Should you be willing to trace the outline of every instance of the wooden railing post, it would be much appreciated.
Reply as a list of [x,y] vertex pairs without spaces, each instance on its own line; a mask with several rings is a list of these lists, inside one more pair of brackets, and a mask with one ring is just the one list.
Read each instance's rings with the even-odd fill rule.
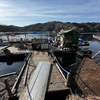
[[9,97],[12,97],[12,94],[9,83],[8,84],[7,78],[3,78],[5,84]]

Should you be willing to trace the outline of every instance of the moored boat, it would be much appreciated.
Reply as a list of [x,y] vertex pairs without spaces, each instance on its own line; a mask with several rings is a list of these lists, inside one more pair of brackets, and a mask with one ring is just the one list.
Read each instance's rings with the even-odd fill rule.
[[93,35],[93,38],[100,41],[100,36]]

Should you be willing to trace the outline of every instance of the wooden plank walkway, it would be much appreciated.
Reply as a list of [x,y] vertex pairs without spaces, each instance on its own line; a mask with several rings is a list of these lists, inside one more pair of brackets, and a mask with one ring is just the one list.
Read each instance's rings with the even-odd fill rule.
[[68,95],[70,92],[70,88],[69,88],[66,86],[64,81],[56,66],[54,64],[52,67],[50,78],[48,85],[47,92],[45,98],[45,100],[67,100]]
[[49,84],[47,93],[48,92],[58,92],[67,90],[69,88],[65,85],[63,77],[61,75],[58,70],[56,66],[54,66],[56,65],[52,66],[51,74]]

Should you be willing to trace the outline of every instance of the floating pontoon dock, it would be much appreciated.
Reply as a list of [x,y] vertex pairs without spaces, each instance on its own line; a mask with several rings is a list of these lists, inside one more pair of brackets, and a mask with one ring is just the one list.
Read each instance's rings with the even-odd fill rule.
[[[78,85],[78,86],[83,92],[86,96],[89,96],[100,97],[100,66],[96,64],[94,59],[86,58],[84,58],[80,65],[78,70],[77,73],[76,82]],[[100,100],[95,98],[94,98],[94,100]]]
[[[17,92],[18,92],[19,100],[34,100],[35,97],[35,100],[42,100],[46,99],[47,100],[51,99],[51,100],[55,98],[66,98],[66,94],[68,91],[69,93],[69,88],[67,87],[63,78],[59,72],[56,66],[54,65],[50,65],[51,61],[49,57],[47,52],[32,51],[32,54],[30,60],[29,58],[28,68],[26,68],[26,70],[28,69],[28,72],[27,76],[26,83],[24,83],[25,81],[24,77],[26,76],[25,74],[27,71],[24,72],[20,83],[19,84]],[[38,84],[38,87],[34,90],[35,86],[36,85]],[[58,96],[59,92],[62,95]],[[38,95],[35,94],[37,91]],[[32,94],[31,92],[32,92],[34,91],[34,93]],[[39,83],[37,83],[38,81],[39,79]],[[29,91],[28,89],[26,88],[29,88]],[[30,91],[30,88],[32,90]],[[33,78],[36,77],[38,78]],[[45,88],[41,88],[42,87],[43,87]],[[42,69],[43,67],[43,71]],[[44,86],[45,83],[45,87]],[[63,97],[64,95],[65,97]]]

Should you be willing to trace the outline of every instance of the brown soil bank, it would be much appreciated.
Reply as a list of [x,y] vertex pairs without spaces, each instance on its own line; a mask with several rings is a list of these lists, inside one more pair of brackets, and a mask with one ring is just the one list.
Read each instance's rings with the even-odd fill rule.
[[80,89],[80,90],[84,91],[82,92],[87,96],[91,96],[89,95],[94,96],[95,96],[100,98],[100,66],[96,64],[94,60],[89,58],[84,58],[78,69],[77,73],[78,73],[76,77],[76,82]]

